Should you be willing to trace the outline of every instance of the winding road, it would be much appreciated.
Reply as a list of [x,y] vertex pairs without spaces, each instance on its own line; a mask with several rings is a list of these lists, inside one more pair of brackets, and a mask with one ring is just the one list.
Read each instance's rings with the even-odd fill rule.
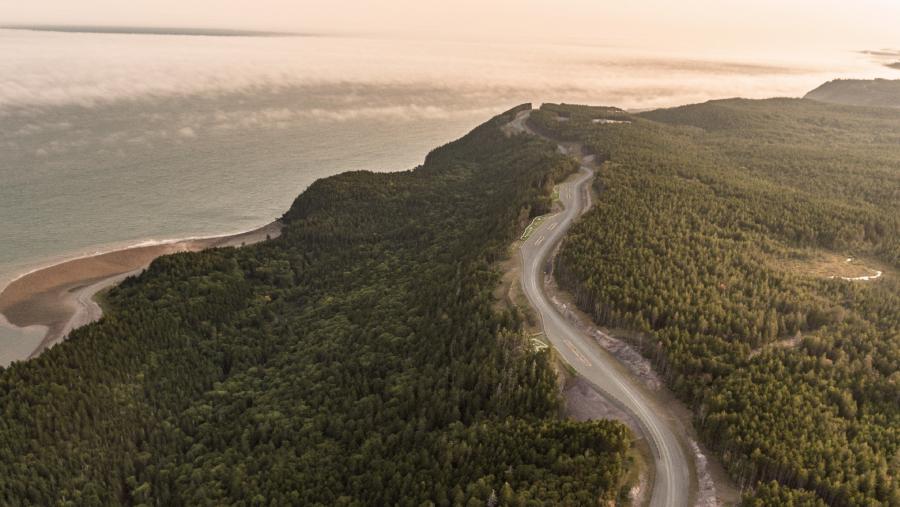
[[[544,291],[543,282],[547,265],[553,251],[562,239],[575,219],[590,207],[590,183],[594,177],[591,157],[583,157],[579,175],[559,185],[559,196],[565,210],[544,220],[520,247],[523,264],[522,286],[531,305],[540,316],[545,335],[560,356],[609,400],[632,415],[639,425],[652,450],[655,464],[655,477],[650,499],[651,507],[683,507],[688,505],[692,485],[691,462],[668,417],[654,409],[655,405],[646,392],[615,358],[602,349],[595,339],[580,330],[561,315]],[[525,125],[530,110],[519,114],[508,126],[513,130],[538,135]],[[581,153],[570,153],[573,149],[560,146],[560,150],[580,157]]]

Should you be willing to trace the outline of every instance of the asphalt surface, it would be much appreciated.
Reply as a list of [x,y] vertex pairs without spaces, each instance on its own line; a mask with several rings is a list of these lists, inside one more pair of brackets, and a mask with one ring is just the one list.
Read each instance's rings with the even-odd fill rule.
[[[559,355],[611,402],[633,415],[640,425],[644,436],[650,444],[654,459],[655,477],[649,503],[653,507],[683,507],[688,505],[692,479],[690,471],[691,462],[668,417],[653,403],[648,394],[617,360],[600,347],[594,338],[582,332],[561,315],[544,291],[543,281],[552,252],[563,238],[574,220],[590,207],[590,186],[593,176],[589,157],[585,157],[577,178],[571,178],[559,186],[559,196],[565,210],[544,220],[520,247],[523,264],[522,286],[531,305],[540,316],[545,334]],[[525,124],[529,112],[524,112],[508,125],[514,130],[532,132]]]

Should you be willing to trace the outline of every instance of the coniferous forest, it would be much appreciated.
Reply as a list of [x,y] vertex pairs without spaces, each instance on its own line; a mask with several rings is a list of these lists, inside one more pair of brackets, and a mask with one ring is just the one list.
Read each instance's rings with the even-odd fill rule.
[[[558,258],[557,276],[595,320],[630,337],[655,364],[676,394],[692,407],[699,435],[720,457],[732,477],[747,490],[746,505],[900,506],[900,227],[900,110],[832,105],[806,100],[779,99],[751,101],[734,99],[632,115],[618,109],[547,105],[530,117],[535,128],[562,139],[581,141],[604,162],[595,185],[599,195],[596,205],[567,235]],[[857,258],[884,276],[870,280],[845,280],[827,270],[840,268],[845,259]],[[839,259],[838,266],[822,267],[822,259]]]
[[[105,317],[37,358],[0,371],[0,505],[586,505],[621,498],[632,437],[624,426],[606,421],[579,423],[559,419],[559,388],[547,354],[532,351],[521,333],[522,315],[495,305],[496,263],[531,217],[549,210],[553,183],[576,170],[575,161],[558,154],[554,144],[528,136],[505,136],[500,129],[518,107],[430,154],[421,168],[399,173],[352,172],[321,180],[300,195],[283,218],[283,236],[259,245],[166,256],[105,295]],[[558,139],[580,141],[603,162],[595,184],[597,203],[569,232],[557,257],[556,276],[594,320],[632,339],[694,413],[694,427],[746,493],[745,505],[900,506],[900,111],[787,99],[734,100],[633,114],[613,108],[546,105],[529,118],[533,128]],[[845,258],[880,276],[869,280],[842,280]]]
[[516,110],[482,125],[463,138],[433,151],[419,169],[391,174],[352,172],[317,181],[285,213],[283,236],[256,246],[163,256],[141,275],[127,280],[106,295],[107,312],[99,322],[75,331],[69,339],[33,360],[0,371],[0,505],[525,505],[593,504],[620,496],[632,437],[625,427],[615,422],[571,422],[559,419],[559,390],[546,353],[532,352],[520,334],[521,315],[496,310],[491,294],[498,278],[495,266],[530,215],[546,208],[553,183],[576,169],[573,161],[558,154],[553,144],[527,136],[506,137],[499,128]]

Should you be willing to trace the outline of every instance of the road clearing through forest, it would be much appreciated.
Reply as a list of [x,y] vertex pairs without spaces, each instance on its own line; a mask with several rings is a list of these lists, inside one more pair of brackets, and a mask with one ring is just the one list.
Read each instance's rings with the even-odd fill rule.
[[[673,418],[652,401],[649,394],[614,357],[608,353],[589,335],[583,332],[561,315],[544,290],[544,277],[552,254],[575,219],[585,212],[590,205],[590,184],[593,179],[592,157],[582,157],[581,146],[560,147],[561,151],[583,158],[578,177],[561,184],[559,194],[564,210],[538,224],[522,245],[520,250],[523,264],[522,287],[532,307],[539,315],[545,335],[558,354],[601,394],[635,418],[650,446],[654,458],[655,478],[650,498],[651,507],[687,507],[692,489],[692,462],[674,428]],[[510,130],[540,136],[525,125],[530,111],[520,112],[508,126]]]

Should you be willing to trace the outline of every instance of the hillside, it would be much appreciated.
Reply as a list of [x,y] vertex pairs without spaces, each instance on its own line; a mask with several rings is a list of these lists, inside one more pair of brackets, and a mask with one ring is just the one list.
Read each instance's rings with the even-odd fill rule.
[[532,214],[546,208],[553,182],[574,170],[573,161],[556,153],[555,145],[525,136],[506,137],[499,129],[512,113],[493,119],[457,141],[431,152],[421,168],[392,174],[352,172],[320,180],[303,193],[284,216],[280,238],[242,249],[222,249],[163,257],[107,295],[108,314],[39,357],[0,372],[0,505],[488,505],[588,505],[620,496],[632,436],[621,423],[560,421],[559,389],[546,352],[534,352],[520,331],[520,315],[493,311],[492,293],[499,277],[494,267]]
[[595,207],[569,232],[558,257],[557,277],[594,319],[640,346],[679,397],[694,408],[695,426],[708,446],[717,451],[733,478],[750,491],[746,505],[900,505],[900,175],[900,110],[854,108],[806,100],[776,99],[768,100],[727,100],[631,115],[625,125],[597,122],[606,114],[594,108],[546,105],[531,115],[535,126],[560,138],[581,141],[606,162],[596,184],[601,195]]
[[[837,80],[826,83],[807,94],[804,98],[818,101],[839,104],[876,107],[900,107],[900,80],[893,80],[877,79],[875,80]],[[900,62],[888,65],[892,67],[900,67]]]

